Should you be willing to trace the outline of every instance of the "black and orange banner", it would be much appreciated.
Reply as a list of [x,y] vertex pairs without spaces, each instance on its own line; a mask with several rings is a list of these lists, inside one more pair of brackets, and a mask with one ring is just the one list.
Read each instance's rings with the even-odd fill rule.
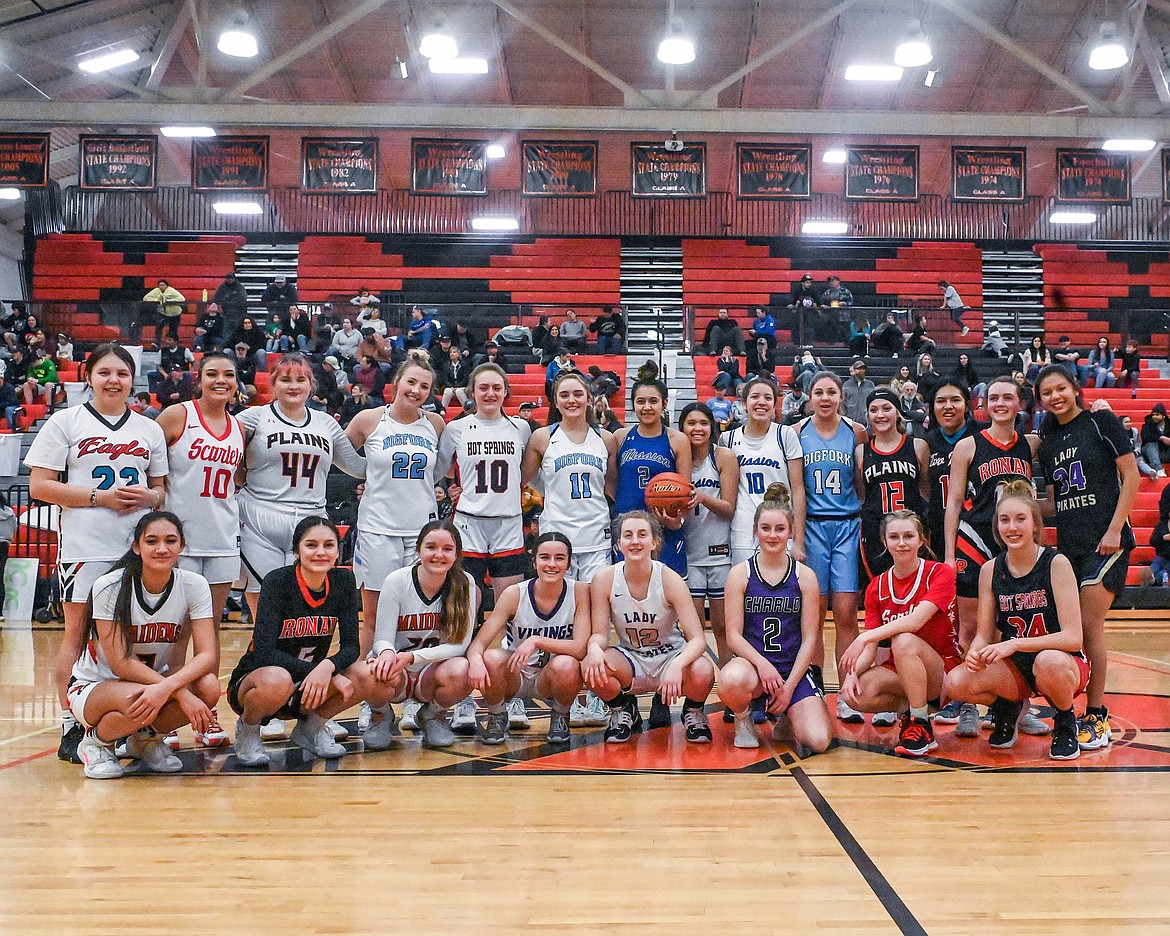
[[965,146],[953,146],[952,151],[952,198],[957,201],[1022,202],[1026,199],[1026,150],[1022,148],[1000,148]]
[[1087,149],[1056,149],[1057,178],[1056,202],[1079,204],[1128,204],[1131,199],[1131,166],[1129,154]]
[[598,145],[597,141],[563,142],[523,141],[522,148],[523,194],[531,196],[592,196],[597,194],[598,162]]
[[740,199],[808,199],[811,193],[811,144],[776,144],[736,143],[737,194]]
[[192,186],[195,191],[265,191],[268,187],[269,152],[269,136],[236,136],[193,140],[192,149]]
[[152,190],[156,187],[158,140],[155,135],[80,135],[79,140],[80,172],[79,183],[81,190]]
[[0,187],[41,188],[48,186],[49,168],[50,134],[0,134]]
[[631,148],[631,190],[634,197],[700,197],[706,195],[706,143],[681,144],[681,149],[668,150],[663,143],[632,143]]
[[488,189],[487,141],[477,140],[411,139],[412,161],[411,189],[414,194],[435,195],[487,195]]
[[845,198],[851,200],[890,201],[916,201],[919,196],[919,146],[865,146],[847,148],[847,158],[845,168]]
[[347,139],[321,138],[302,138],[302,190],[307,193],[328,194],[367,194],[376,193],[379,156],[379,146],[377,138]]

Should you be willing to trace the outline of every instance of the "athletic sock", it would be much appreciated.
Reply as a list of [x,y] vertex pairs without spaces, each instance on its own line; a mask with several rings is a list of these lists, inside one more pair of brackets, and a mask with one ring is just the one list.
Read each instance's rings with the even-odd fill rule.
[[568,715],[571,709],[571,703],[566,705],[554,701],[549,703],[552,711],[562,715]]
[[697,701],[693,700],[688,697],[684,697],[683,705],[683,709],[692,708],[697,708],[702,709],[705,705],[705,701]]
[[1091,706],[1086,708],[1086,716],[1091,715],[1095,715],[1101,718],[1104,718],[1108,716],[1108,710],[1106,706],[1099,706],[1095,707]]
[[911,706],[909,710],[911,717],[922,720],[927,720],[929,716],[929,706],[924,706],[920,708]]
[[486,708],[488,713],[497,715],[506,712],[507,706],[505,702],[502,701],[498,703],[489,705]]

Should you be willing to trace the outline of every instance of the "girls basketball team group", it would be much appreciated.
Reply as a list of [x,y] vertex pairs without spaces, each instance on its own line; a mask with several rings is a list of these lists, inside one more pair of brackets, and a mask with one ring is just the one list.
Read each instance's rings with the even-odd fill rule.
[[[737,747],[759,747],[757,727],[770,716],[804,748],[824,752],[834,735],[821,678],[824,614],[833,608],[840,721],[898,726],[896,751],[919,756],[936,748],[933,724],[952,723],[959,738],[979,735],[978,703],[987,705],[992,747],[1011,747],[1019,730],[1052,734],[1051,756],[1065,759],[1110,743],[1103,618],[1125,580],[1138,475],[1127,434],[1112,414],[1086,411],[1076,380],[1059,366],[1044,369],[1036,385],[1047,415],[1039,437],[1017,434],[1021,389],[1008,377],[987,387],[988,427],[975,425],[966,388],[945,381],[934,398],[935,427],[924,441],[907,434],[894,394],[879,388],[868,399],[868,428],[843,418],[841,380],[820,372],[809,386],[811,416],[795,427],[776,424],[776,387],[766,378],[748,382],[746,423],[716,439],[714,418],[703,403],[684,407],[676,431],[665,424],[666,387],[642,380],[631,389],[635,423],[613,434],[592,426],[589,388],[577,373],[560,374],[551,390],[561,421],[538,430],[502,411],[509,393],[506,373],[490,363],[469,376],[474,412],[449,423],[423,409],[435,375],[427,364],[411,358],[396,373],[391,404],[359,414],[346,429],[307,404],[313,390],[312,369],[301,354],[285,354],[271,372],[275,402],[230,415],[237,382],[234,358],[209,352],[199,364],[200,395],[150,420],[127,408],[135,364],[124,348],[106,343],[85,364],[93,400],[53,415],[28,451],[31,496],[60,507],[59,575],[66,622],[55,675],[65,715],[60,757],[81,762],[88,778],[121,777],[126,758],[151,771],[180,771],[175,729],[190,723],[199,745],[231,743],[216,719],[220,663],[218,625],[230,587],[244,568],[255,633],[227,682],[240,764],[268,764],[264,740],[285,735],[312,756],[341,757],[346,731],[334,717],[359,702],[364,750],[389,749],[410,726],[431,746],[447,746],[468,722],[484,744],[498,744],[527,721],[524,700],[538,698],[550,707],[549,743],[568,743],[571,724],[604,724],[606,743],[626,743],[643,725],[635,693],[654,692],[650,727],[670,724],[676,700],[688,743],[713,740],[704,706],[716,680]],[[334,466],[362,481],[353,571],[338,567],[339,530],[324,514],[326,477]],[[683,510],[646,509],[646,485],[668,471],[691,478],[691,495]],[[530,580],[522,528],[521,491],[529,483],[544,493]],[[1031,482],[1033,459],[1043,465],[1059,548],[1045,547],[1042,511]],[[434,482],[450,474],[454,516],[437,520]],[[1028,710],[1037,694],[1056,710],[1053,729]],[[495,604],[478,630],[480,599],[489,577]],[[868,575],[863,631],[856,626],[862,565]],[[709,611],[719,669],[709,656],[701,620]],[[1088,709],[1078,723],[1072,702],[1087,687]],[[472,690],[480,693],[487,717],[477,722]]]

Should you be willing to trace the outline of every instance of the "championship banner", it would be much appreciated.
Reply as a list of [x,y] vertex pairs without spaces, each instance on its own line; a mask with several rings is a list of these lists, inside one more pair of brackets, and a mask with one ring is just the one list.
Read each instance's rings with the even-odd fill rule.
[[867,146],[847,148],[847,156],[845,178],[845,199],[850,200],[893,201],[916,201],[919,196],[919,146]]
[[486,195],[488,191],[488,170],[486,153],[487,141],[475,140],[411,139],[412,163],[411,190],[413,194],[436,195]]
[[47,187],[49,178],[49,160],[50,134],[0,134],[0,187],[37,188]]
[[1086,149],[1056,149],[1057,173],[1056,202],[1086,204],[1128,204],[1131,199],[1131,177],[1130,158],[1128,154]]
[[598,145],[597,141],[563,142],[522,141],[523,194],[531,196],[594,196],[597,192],[598,160]]
[[955,145],[952,149],[952,198],[957,201],[1024,202],[1026,195],[1026,149],[1020,148],[960,147]]
[[192,188],[196,191],[267,191],[268,184],[269,137],[237,136],[194,140],[192,146]]
[[737,195],[740,199],[806,199],[810,197],[811,144],[770,144],[736,143]]
[[379,158],[379,147],[377,138],[347,139],[319,138],[302,138],[302,178],[301,187],[304,192],[321,194],[344,193],[372,194],[377,192],[377,174]]
[[681,150],[669,150],[661,143],[632,143],[631,148],[631,190],[634,197],[698,197],[706,195],[706,179],[705,175],[706,143],[682,144]]
[[80,189],[101,190],[153,190],[156,186],[158,139],[153,135],[128,136],[80,135],[79,140],[80,172]]

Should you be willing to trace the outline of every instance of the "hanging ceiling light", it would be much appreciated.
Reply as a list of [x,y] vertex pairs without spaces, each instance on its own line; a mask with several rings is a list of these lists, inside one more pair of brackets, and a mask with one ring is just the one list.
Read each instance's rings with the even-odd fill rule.
[[244,58],[255,57],[258,53],[257,41],[254,35],[244,27],[244,23],[237,22],[220,34],[217,44],[218,50],[227,55]]
[[419,51],[422,56],[431,60],[444,60],[457,58],[459,54],[458,45],[454,37],[444,32],[442,24],[438,24],[434,30],[424,35],[419,45]]
[[1130,61],[1128,51],[1117,30],[1117,25],[1113,22],[1103,22],[1100,28],[1100,36],[1098,42],[1092,50],[1089,59],[1089,67],[1098,70],[1110,70],[1122,67]]
[[663,38],[659,45],[657,52],[657,60],[670,65],[685,65],[694,61],[696,57],[693,41],[672,31],[672,33]]
[[923,32],[919,21],[913,21],[909,33],[894,53],[894,61],[896,65],[905,68],[919,67],[929,64],[933,59],[933,54],[927,38]]

